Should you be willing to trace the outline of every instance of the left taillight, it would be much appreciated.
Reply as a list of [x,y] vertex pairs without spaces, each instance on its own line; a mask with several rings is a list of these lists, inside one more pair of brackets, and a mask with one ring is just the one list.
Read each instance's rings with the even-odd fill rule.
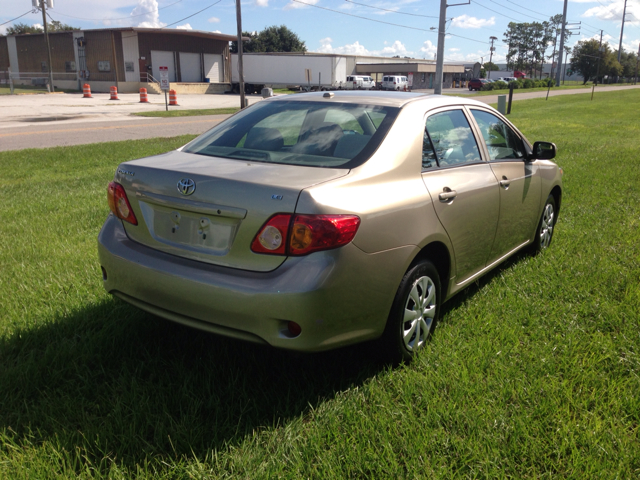
[[262,227],[252,242],[251,250],[257,253],[283,255],[302,256],[317,251],[337,248],[347,244],[352,241],[360,225],[360,217],[353,215],[303,215],[277,214],[270,218]]
[[134,214],[124,189],[121,185],[115,182],[110,182],[107,189],[109,206],[111,210],[117,217],[134,225],[138,224],[137,220]]

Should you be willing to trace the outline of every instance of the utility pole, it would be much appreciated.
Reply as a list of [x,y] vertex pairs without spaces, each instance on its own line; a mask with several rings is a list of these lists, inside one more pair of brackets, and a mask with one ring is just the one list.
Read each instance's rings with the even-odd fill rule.
[[562,21],[562,28],[560,41],[560,45],[558,51],[558,68],[556,74],[556,86],[560,86],[560,82],[561,76],[560,74],[561,70],[560,66],[562,65],[564,48],[565,32],[566,21],[568,0],[564,0],[563,14]]
[[239,84],[241,105],[240,106],[241,109],[245,108],[245,93],[244,88],[243,65],[243,60],[242,53],[243,55],[242,33],[241,10],[241,0],[236,0],[237,31],[238,60],[238,64]]
[[621,30],[619,46],[618,52],[618,56],[617,59],[619,63],[621,59],[622,44],[624,28],[624,25],[626,16],[626,12],[627,0],[625,0],[624,5],[622,20]]
[[497,37],[493,36],[490,37],[491,42],[490,53],[490,68],[488,74],[488,79],[490,79],[491,71],[492,65],[493,67],[492,61],[492,57],[494,50],[495,52],[494,41],[497,40]]
[[603,30],[601,30],[600,41],[599,51],[598,53],[597,72],[592,87],[592,93],[591,100],[593,100],[593,97],[596,83],[599,75],[599,71],[600,59],[602,55],[602,42]]
[[442,94],[443,72],[444,53],[446,18],[446,9],[451,6],[466,5],[470,4],[471,0],[467,2],[457,4],[447,5],[447,0],[441,0],[440,5],[440,9],[438,33],[437,58],[436,59],[436,70],[434,86],[434,94]]
[[[49,77],[50,91],[54,92],[55,90],[53,82],[52,63],[50,44],[48,35],[48,31],[46,15],[46,0],[41,0],[39,5],[42,11],[44,31],[44,33],[48,55],[48,63]],[[50,7],[52,6],[52,3],[49,3]]]

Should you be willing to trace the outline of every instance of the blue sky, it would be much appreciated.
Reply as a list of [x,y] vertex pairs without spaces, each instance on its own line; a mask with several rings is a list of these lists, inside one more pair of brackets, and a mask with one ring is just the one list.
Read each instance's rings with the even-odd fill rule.
[[[396,55],[433,59],[436,51],[439,0],[242,0],[243,31],[259,31],[270,25],[286,25],[304,41],[310,51],[391,56]],[[230,0],[55,0],[55,6],[49,12],[53,19],[84,28],[103,28],[109,26],[129,26],[187,28],[236,34],[235,2]],[[543,21],[563,10],[562,0],[471,0],[470,4],[449,7],[444,61],[489,61],[490,36],[498,37],[493,62],[503,61],[506,49],[502,41],[509,22]],[[570,47],[578,40],[600,36],[600,29],[604,30],[604,38],[614,49],[618,48],[624,0],[569,0],[567,21],[573,23],[582,22],[582,28],[568,41]],[[627,17],[623,38],[623,49],[637,52],[640,41],[640,0],[627,0]],[[30,11],[31,0],[0,0],[0,24]],[[42,24],[42,15],[38,12],[28,14],[12,23]],[[3,34],[11,23],[0,26]],[[450,4],[461,3],[465,0],[449,0]]]

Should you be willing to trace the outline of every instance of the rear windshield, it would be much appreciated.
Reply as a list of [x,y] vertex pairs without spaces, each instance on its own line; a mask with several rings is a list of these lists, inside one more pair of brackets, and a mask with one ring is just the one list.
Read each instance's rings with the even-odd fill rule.
[[342,103],[287,101],[267,101],[256,104],[221,123],[186,146],[182,151],[196,154],[250,161],[334,168],[352,168],[363,163],[374,153],[398,114],[398,108]]

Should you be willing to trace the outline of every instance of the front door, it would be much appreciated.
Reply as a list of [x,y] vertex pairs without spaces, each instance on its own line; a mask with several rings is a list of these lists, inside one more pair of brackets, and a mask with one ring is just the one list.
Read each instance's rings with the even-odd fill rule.
[[493,244],[499,216],[499,187],[490,165],[486,162],[482,161],[477,143],[463,109],[449,109],[429,115],[426,120],[422,158],[423,180],[430,194],[438,217],[448,234],[453,246],[456,266],[456,283],[460,283],[477,273],[485,267]]
[[537,225],[541,193],[541,181],[536,163],[527,161],[525,148],[522,139],[509,125],[491,112],[478,109],[470,109],[481,132],[487,147],[491,167],[500,186],[500,216],[494,244],[490,257],[490,262],[495,261],[528,241],[532,236]]

